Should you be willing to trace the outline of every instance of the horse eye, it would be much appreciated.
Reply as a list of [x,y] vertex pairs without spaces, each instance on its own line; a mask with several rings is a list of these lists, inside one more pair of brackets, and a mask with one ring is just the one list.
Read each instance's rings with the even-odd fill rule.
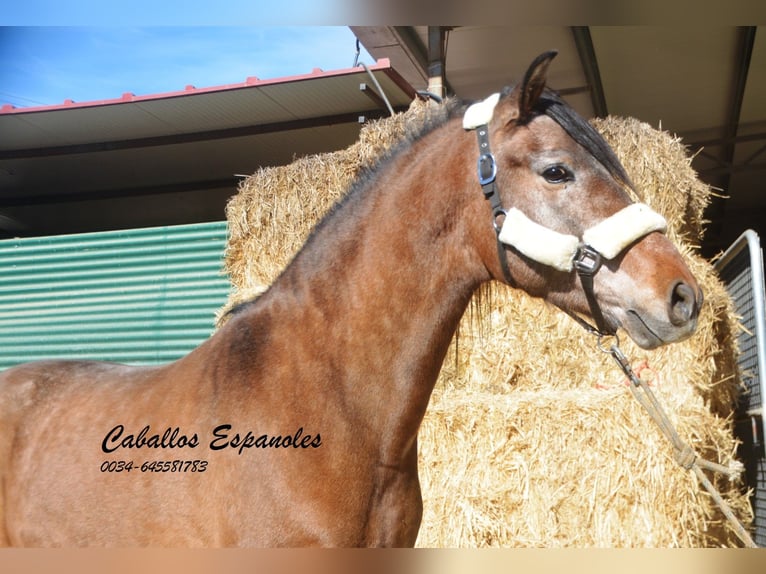
[[574,179],[573,175],[567,168],[557,165],[546,168],[543,172],[542,175],[548,183],[557,184],[563,183]]

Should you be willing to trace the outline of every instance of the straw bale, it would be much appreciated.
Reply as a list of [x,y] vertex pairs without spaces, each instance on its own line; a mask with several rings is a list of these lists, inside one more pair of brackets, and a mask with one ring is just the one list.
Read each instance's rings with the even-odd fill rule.
[[[418,546],[737,546],[737,539],[694,476],[674,463],[671,447],[631,395],[621,372],[578,325],[559,311],[520,292],[494,284],[477,293],[461,323],[458,334],[446,360],[419,435],[419,461],[424,502],[424,515]],[[698,330],[690,340],[651,351],[640,350],[628,340],[621,344],[636,368],[645,363],[642,375],[649,378],[680,433],[705,458],[726,465],[737,465],[731,417],[740,382],[736,366],[736,322],[730,297],[708,263],[692,250],[704,228],[703,212],[712,191],[697,179],[680,140],[632,119],[611,118],[593,121],[618,154],[636,187],[636,196],[669,219],[669,237],[678,245],[706,294]],[[270,283],[302,244],[311,228],[343,193],[360,171],[368,167],[431,112],[425,104],[415,104],[409,112],[365,125],[356,144],[340,152],[296,159],[290,166],[263,169],[245,180],[226,211],[231,230],[225,264],[236,290],[230,305],[253,295]],[[747,523],[752,519],[750,504],[738,481],[715,476],[715,482],[740,519]]]
[[[599,547],[738,546],[738,541],[721,514],[690,473],[675,464],[672,448],[630,393],[624,377],[609,356],[597,350],[594,338],[558,311],[523,294],[497,286],[492,294],[492,310],[483,325],[468,321],[461,325],[458,346],[447,359],[420,432],[420,464],[424,501],[424,521],[418,541],[419,546],[595,546]],[[688,253],[689,262],[708,292],[698,332],[689,340],[653,351],[640,350],[629,341],[621,341],[623,350],[643,376],[648,378],[680,433],[703,457],[727,466],[737,466],[730,416],[738,379],[732,357],[734,339],[728,335],[734,327],[727,294],[703,260]],[[750,505],[738,482],[718,477],[716,483],[741,520],[751,521]]]
[[369,122],[363,128],[356,143],[343,150],[297,158],[287,166],[263,168],[240,182],[238,192],[227,204],[226,213],[229,226],[229,236],[225,256],[225,269],[232,281],[234,292],[227,306],[218,316],[224,316],[226,309],[262,290],[273,281],[303,244],[312,228],[346,192],[353,181],[363,170],[372,168],[393,146],[428,120],[433,107],[419,100],[415,100],[406,114],[397,114],[391,117]]
[[[485,546],[570,547],[644,547],[729,545],[734,541],[722,528],[720,516],[696,484],[695,477],[675,464],[667,444],[618,378],[611,388],[553,389],[496,394],[464,393],[452,388],[436,394],[420,435],[421,479],[424,495],[424,519],[418,546],[477,547]],[[673,413],[676,423],[710,417],[700,401],[685,402],[663,394],[663,401]],[[697,439],[722,444],[730,438],[726,424],[703,424],[697,430],[705,434]],[[744,513],[736,486],[719,481],[725,496],[739,503],[738,514]],[[721,452],[722,460],[730,459],[733,452]],[[688,432],[687,424],[679,424],[682,433]]]
[[711,189],[697,177],[691,165],[692,159],[680,138],[665,131],[654,129],[648,124],[635,119],[610,116],[604,119],[595,119],[591,122],[615,151],[629,174],[639,193],[640,199],[668,218],[671,238],[696,246],[703,233],[706,221],[703,213],[710,199]]

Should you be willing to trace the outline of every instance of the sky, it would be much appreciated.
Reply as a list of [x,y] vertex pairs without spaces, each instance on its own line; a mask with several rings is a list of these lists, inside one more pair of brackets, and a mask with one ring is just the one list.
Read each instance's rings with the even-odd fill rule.
[[[574,10],[578,21],[603,14],[580,10],[583,4],[592,8],[602,0],[473,0],[386,0],[207,0],[19,0],[6,2],[0,11],[0,103],[23,107],[62,104],[66,99],[83,102],[120,98],[124,92],[144,95],[183,90],[186,85],[201,87],[240,83],[250,76],[266,79],[312,72],[313,67],[331,70],[349,67],[354,62],[354,37],[345,24],[372,24],[414,22],[438,16],[443,20],[504,22],[550,24],[551,17],[569,25]],[[667,23],[667,0],[617,3],[640,8],[638,22]],[[729,4],[754,4],[766,11],[764,0],[732,0],[723,4],[714,0],[683,0],[697,5],[711,2],[740,22],[739,11],[729,9]],[[685,26],[706,11],[698,9],[680,14]],[[614,11],[607,11],[606,20],[625,23]],[[361,60],[371,65],[373,59],[363,50]],[[427,9],[423,15],[415,9],[423,3]],[[559,2],[559,10],[550,10],[550,4]],[[616,3],[604,0],[611,7]]]
[[147,25],[235,25],[316,25],[343,24],[352,19],[362,17],[369,9],[368,0],[292,0],[288,2],[272,0],[130,0],[125,2],[102,0],[20,0],[5,2],[0,14],[0,25],[115,25],[124,26]]
[[[0,105],[10,104],[16,107],[30,107],[61,104],[67,99],[83,102],[120,98],[126,91],[138,96],[183,90],[188,84],[199,88],[244,82],[249,75],[264,79],[309,73],[316,67],[326,71],[353,67],[356,45],[354,35],[347,26],[256,26],[147,25],[122,26],[98,24],[85,26],[2,26],[0,32]],[[367,64],[375,62],[363,48],[359,60]]]

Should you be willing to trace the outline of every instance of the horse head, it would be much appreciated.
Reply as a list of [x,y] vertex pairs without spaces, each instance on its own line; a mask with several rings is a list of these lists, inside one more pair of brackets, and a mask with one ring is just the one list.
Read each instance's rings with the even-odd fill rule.
[[649,349],[688,337],[694,332],[702,299],[701,290],[681,256],[665,234],[665,219],[647,206],[630,200],[631,181],[613,151],[598,132],[545,85],[547,69],[556,52],[548,52],[535,59],[521,83],[468,108],[464,117],[464,128],[478,132],[479,151],[478,177],[491,206],[498,248],[486,251],[487,263],[494,277],[543,298],[573,316],[589,316],[595,323],[597,332],[612,334],[622,327],[639,346]]

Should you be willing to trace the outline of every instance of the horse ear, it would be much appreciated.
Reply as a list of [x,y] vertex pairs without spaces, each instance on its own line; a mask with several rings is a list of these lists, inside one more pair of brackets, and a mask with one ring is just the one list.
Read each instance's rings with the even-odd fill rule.
[[557,54],[557,50],[552,50],[539,55],[530,65],[525,75],[522,83],[520,87],[519,104],[519,114],[522,119],[528,117],[531,113],[538,99],[545,87],[548,67],[550,63]]

